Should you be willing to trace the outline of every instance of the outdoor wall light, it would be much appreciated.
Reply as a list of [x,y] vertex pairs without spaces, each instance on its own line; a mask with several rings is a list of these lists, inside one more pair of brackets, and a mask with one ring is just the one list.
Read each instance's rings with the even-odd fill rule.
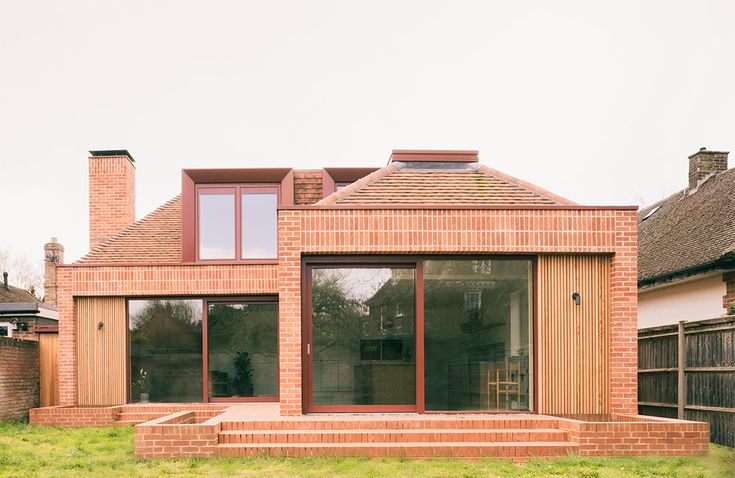
[[102,321],[100,321],[97,326],[97,329],[100,330],[103,328],[104,324]]
[[581,301],[581,297],[579,293],[578,292],[574,292],[572,295],[572,299],[574,300],[575,304],[576,305],[580,305]]

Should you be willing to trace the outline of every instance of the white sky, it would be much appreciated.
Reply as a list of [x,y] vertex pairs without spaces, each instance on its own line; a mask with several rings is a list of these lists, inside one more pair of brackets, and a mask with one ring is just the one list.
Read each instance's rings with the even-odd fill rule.
[[80,1],[29,2],[1,0],[0,17],[0,246],[42,260],[42,244],[55,235],[66,247],[67,263],[87,252],[87,149],[128,149],[137,161],[138,217],[180,192],[180,169],[186,167],[343,166],[382,166],[393,148],[479,148],[482,162],[585,204],[649,204],[686,185],[687,156],[702,147],[735,151],[735,3],[731,1],[652,1],[564,2],[294,1],[290,2]]

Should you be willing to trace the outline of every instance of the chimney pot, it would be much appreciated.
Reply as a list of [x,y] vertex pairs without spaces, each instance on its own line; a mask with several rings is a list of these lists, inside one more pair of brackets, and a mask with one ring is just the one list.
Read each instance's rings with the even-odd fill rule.
[[49,243],[44,244],[44,288],[45,294],[44,301],[51,305],[57,305],[57,292],[58,288],[57,275],[57,266],[64,264],[64,249],[63,245],[59,244],[57,237],[52,237]]
[[710,177],[725,171],[728,169],[728,152],[707,150],[706,147],[701,147],[699,151],[689,156],[689,173],[688,177],[689,181],[688,188],[690,192],[694,192],[700,185]]

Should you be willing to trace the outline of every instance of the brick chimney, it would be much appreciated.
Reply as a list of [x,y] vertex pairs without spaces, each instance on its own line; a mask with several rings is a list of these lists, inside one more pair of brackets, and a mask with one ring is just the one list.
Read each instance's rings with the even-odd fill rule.
[[728,168],[728,152],[716,151],[709,151],[703,146],[699,151],[689,157],[689,190],[694,191],[710,176],[726,171]]
[[127,150],[108,150],[104,151],[90,151],[89,164],[89,207],[90,251],[135,221],[135,171],[134,160]]
[[44,245],[44,279],[45,303],[52,305],[57,305],[57,266],[64,264],[64,249],[63,245],[59,244],[56,237],[51,237],[50,242]]

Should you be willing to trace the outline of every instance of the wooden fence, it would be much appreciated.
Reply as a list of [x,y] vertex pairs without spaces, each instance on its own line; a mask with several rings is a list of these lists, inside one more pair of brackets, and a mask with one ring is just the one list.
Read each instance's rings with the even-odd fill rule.
[[638,333],[638,408],[640,414],[710,422],[711,441],[735,448],[735,315],[711,320],[688,322],[683,321],[674,325],[641,329]]
[[42,332],[38,334],[39,347],[40,383],[40,406],[42,407],[58,405],[59,401],[58,359],[58,327],[55,332],[50,326],[50,330]]

